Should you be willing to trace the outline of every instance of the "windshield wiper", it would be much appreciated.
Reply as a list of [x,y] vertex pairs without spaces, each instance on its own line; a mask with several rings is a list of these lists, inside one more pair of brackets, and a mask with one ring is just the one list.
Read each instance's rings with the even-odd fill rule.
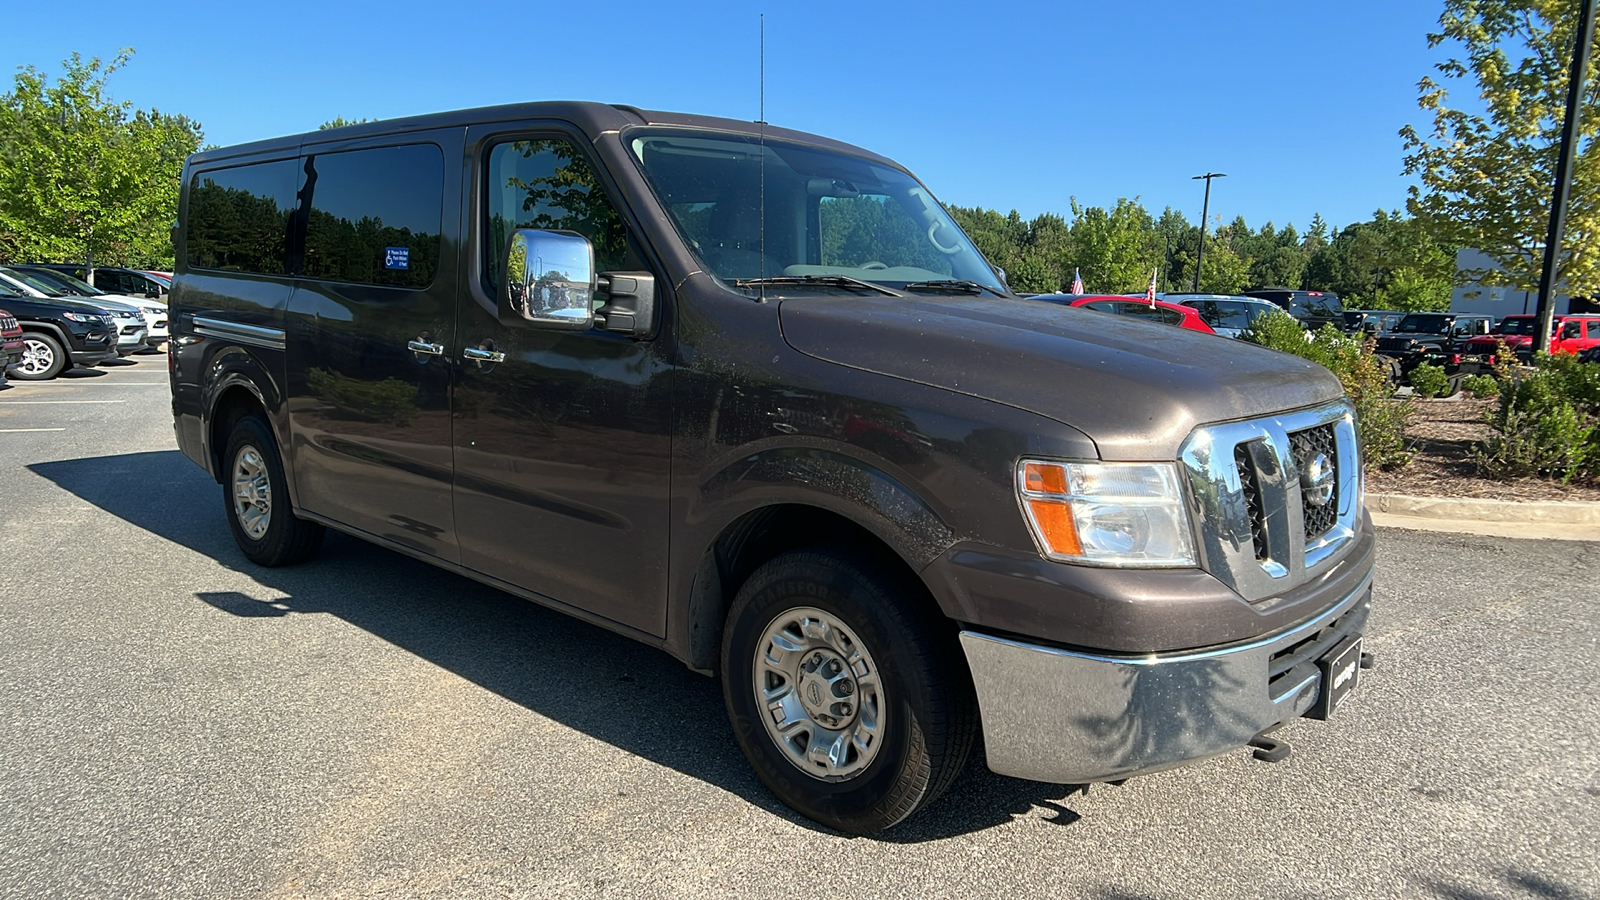
[[772,276],[764,278],[736,279],[733,284],[741,288],[756,288],[765,286],[785,287],[846,288],[871,291],[891,296],[901,296],[895,292],[883,286],[867,281],[843,275],[804,275],[802,276]]
[[943,279],[911,282],[904,285],[904,289],[911,291],[933,291],[937,292],[969,294],[997,293],[991,288],[975,281],[960,279]]

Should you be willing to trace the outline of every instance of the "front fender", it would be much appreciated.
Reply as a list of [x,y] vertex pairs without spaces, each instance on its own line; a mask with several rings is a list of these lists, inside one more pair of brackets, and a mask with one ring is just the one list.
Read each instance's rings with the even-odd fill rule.
[[750,511],[775,504],[795,503],[823,508],[852,520],[880,538],[917,571],[925,567],[955,542],[957,536],[945,517],[903,481],[866,459],[826,447],[774,447],[745,455],[716,472],[702,485],[696,518],[715,518],[727,523]]

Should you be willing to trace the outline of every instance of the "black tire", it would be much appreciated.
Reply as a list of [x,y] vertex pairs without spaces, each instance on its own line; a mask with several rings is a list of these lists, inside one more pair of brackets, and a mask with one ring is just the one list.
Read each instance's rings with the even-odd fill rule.
[[[276,441],[267,422],[261,415],[249,415],[237,420],[229,437],[222,459],[222,501],[236,542],[247,558],[261,566],[276,567],[303,562],[315,554],[324,536],[324,526],[294,517]],[[251,497],[236,496],[237,491],[248,491]]]
[[7,373],[10,377],[23,381],[39,381],[52,379],[68,367],[69,357],[60,342],[52,336],[44,333],[30,331],[23,335],[24,359]]
[[1442,396],[1447,397],[1454,397],[1461,393],[1462,389],[1462,382],[1466,376],[1459,373],[1448,375],[1447,388]]
[[[844,832],[869,834],[904,821],[941,795],[961,772],[978,733],[977,703],[953,628],[913,605],[922,586],[844,552],[819,548],[787,553],[760,566],[741,587],[729,613],[720,656],[724,698],[738,742],[761,780],[787,805],[811,819]],[[773,689],[777,666],[764,666],[758,683],[757,655],[773,649],[767,635],[802,609],[826,615],[821,620],[841,625],[833,644],[861,650],[841,680],[860,674],[859,685],[846,693],[823,694],[822,699],[857,699],[856,720],[882,723],[872,736],[870,760],[854,742],[845,747],[862,767],[848,774],[826,775],[827,762],[803,758],[792,742],[788,750],[774,731],[771,693],[757,700],[758,684]],[[799,661],[784,702],[799,704],[802,694],[816,699],[817,669],[809,676],[802,670],[830,648],[819,646],[784,655]],[[815,734],[861,733],[850,726],[832,733],[810,716],[809,707],[792,720],[819,729],[806,738],[815,747]]]
[[1377,354],[1375,358],[1383,369],[1386,380],[1391,389],[1398,387],[1403,379],[1401,365],[1397,359]]

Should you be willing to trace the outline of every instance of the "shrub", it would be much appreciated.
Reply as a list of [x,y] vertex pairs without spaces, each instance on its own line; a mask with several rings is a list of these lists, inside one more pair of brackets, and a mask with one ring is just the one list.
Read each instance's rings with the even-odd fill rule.
[[1385,366],[1374,353],[1375,342],[1344,335],[1330,325],[1326,325],[1313,335],[1308,335],[1298,322],[1285,313],[1268,313],[1257,319],[1242,335],[1247,341],[1295,355],[1326,367],[1337,377],[1355,408],[1358,440],[1363,458],[1368,465],[1389,466],[1404,464],[1411,457],[1405,448],[1405,429],[1413,411],[1409,401],[1394,399]]
[[1424,398],[1432,398],[1444,395],[1449,390],[1449,380],[1443,368],[1427,363],[1421,363],[1414,368],[1410,374],[1409,381],[1416,396]]
[[1500,382],[1493,376],[1486,374],[1475,374],[1463,378],[1461,384],[1463,389],[1472,393],[1474,397],[1483,398],[1493,398],[1500,394]]
[[1600,473],[1600,367],[1579,362],[1575,357],[1538,354],[1533,371],[1512,377],[1502,383],[1498,406],[1485,417],[1495,435],[1476,448],[1477,461],[1484,474],[1501,480],[1536,475],[1569,482],[1576,478],[1591,479]]

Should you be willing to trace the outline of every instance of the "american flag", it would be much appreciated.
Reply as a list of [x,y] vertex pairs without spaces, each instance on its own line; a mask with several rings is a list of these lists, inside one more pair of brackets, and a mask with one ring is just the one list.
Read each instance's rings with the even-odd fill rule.
[[1145,298],[1153,308],[1156,302],[1156,297],[1157,277],[1158,269],[1153,269],[1152,275],[1146,293]]
[[1070,293],[1080,295],[1085,293],[1084,286],[1079,271],[1075,266],[1074,274],[1074,278],[1071,284]]

